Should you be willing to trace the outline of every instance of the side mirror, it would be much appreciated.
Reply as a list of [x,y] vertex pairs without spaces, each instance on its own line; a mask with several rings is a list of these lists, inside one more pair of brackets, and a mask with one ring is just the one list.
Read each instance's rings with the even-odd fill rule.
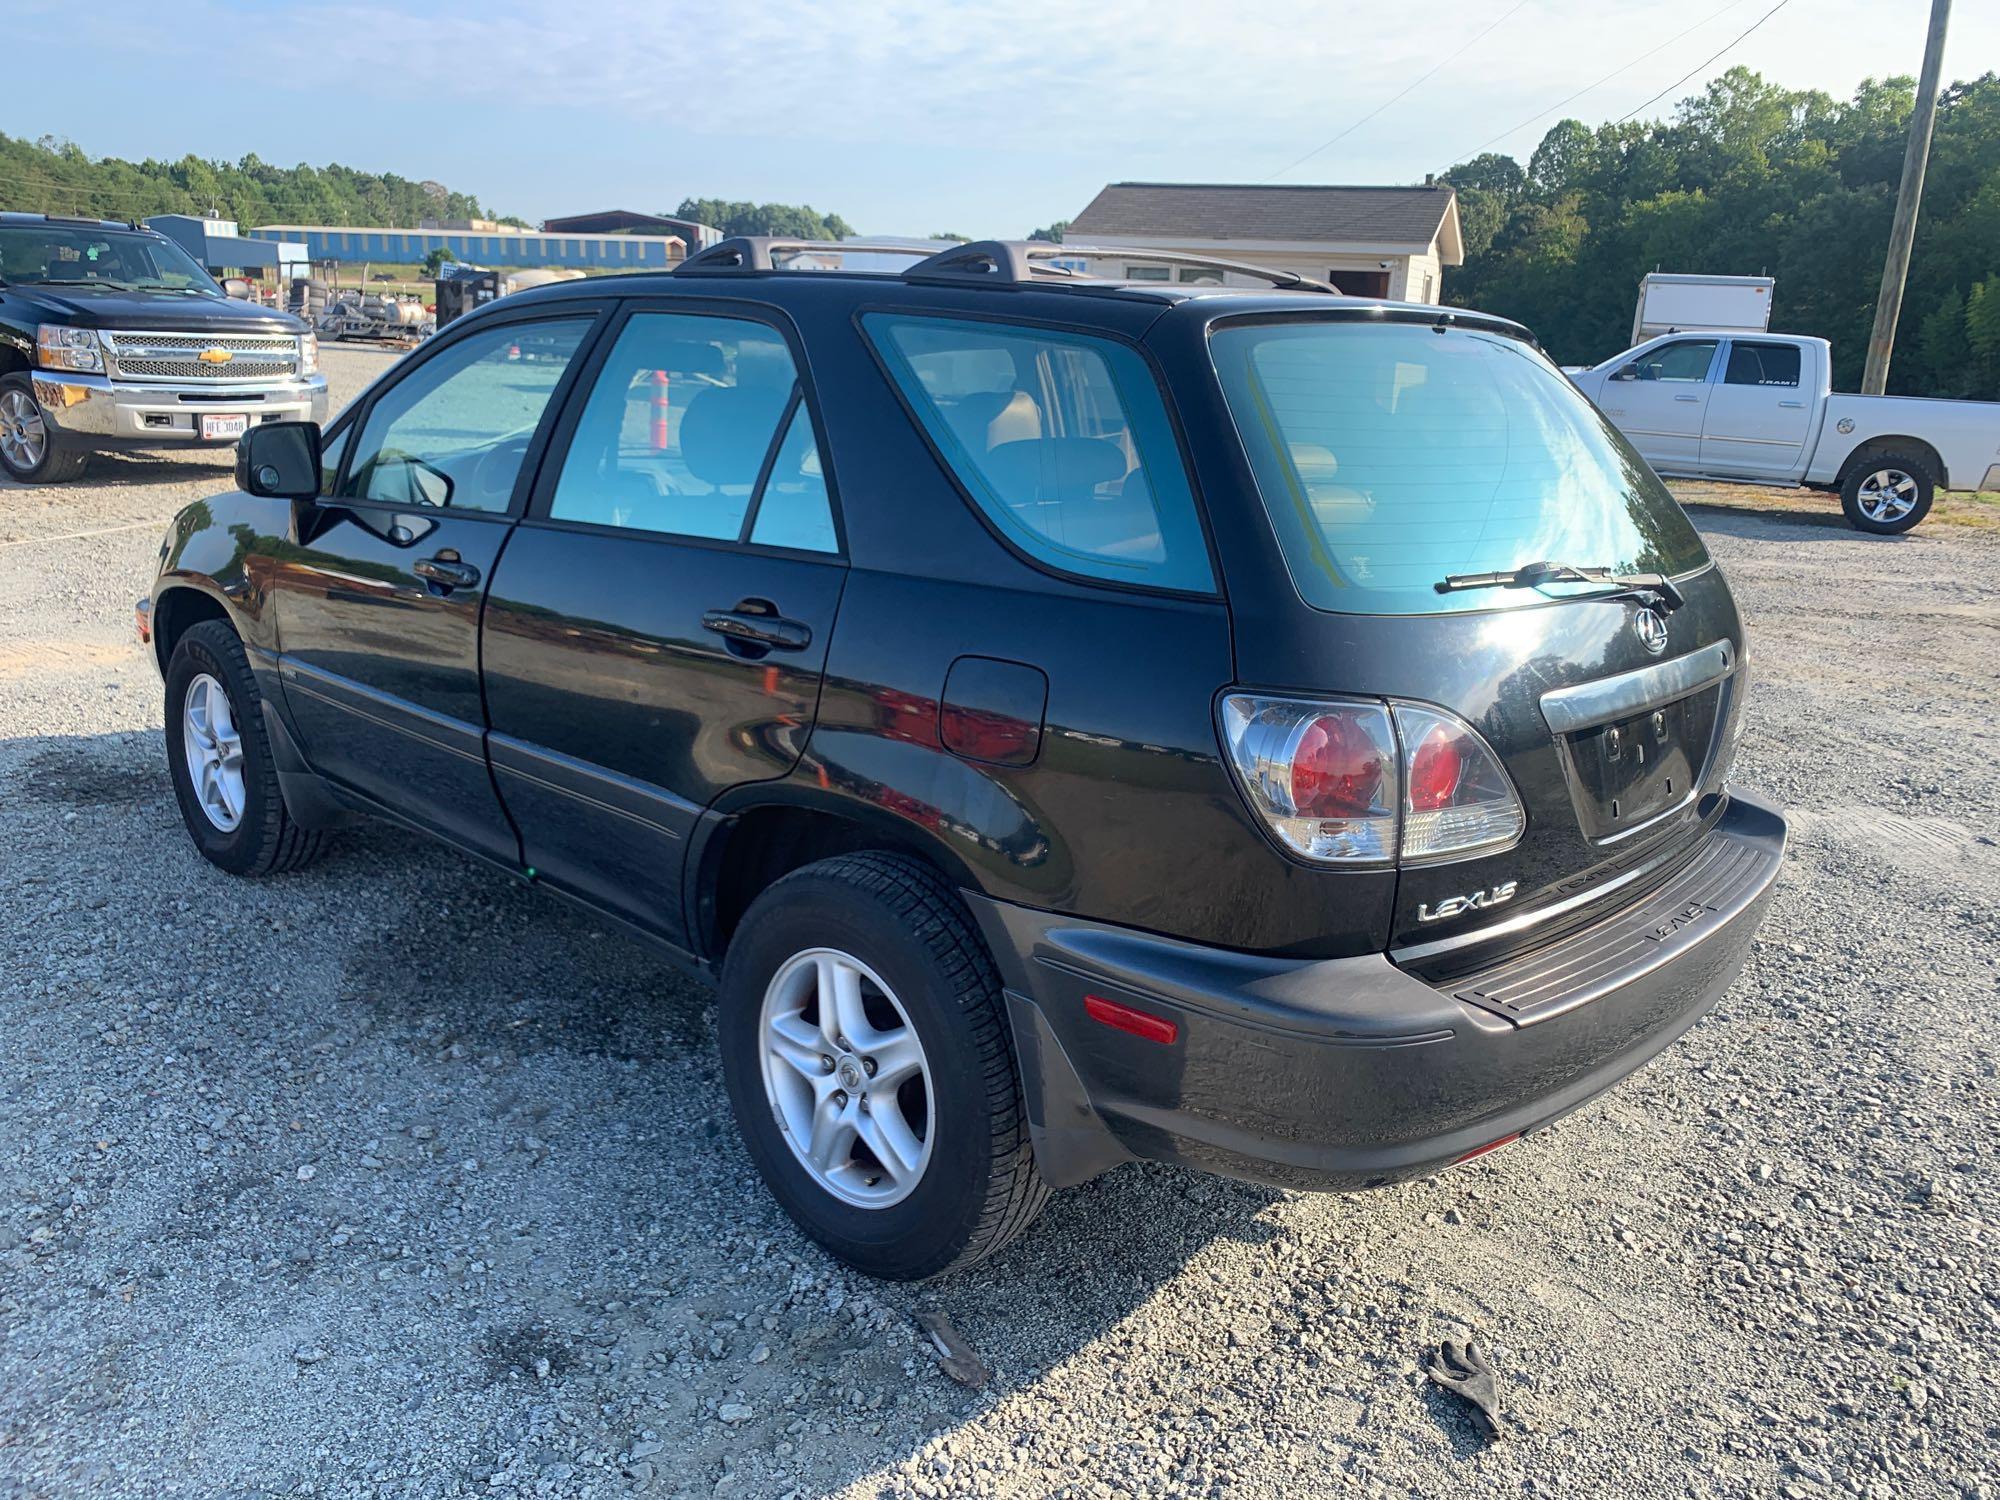
[[1614,372],[1609,379],[1616,381],[1628,381],[1638,379],[1638,368],[1636,364],[1629,364]]
[[319,424],[309,421],[276,421],[251,426],[237,444],[236,481],[239,490],[255,496],[304,500],[316,498],[320,488],[322,440]]

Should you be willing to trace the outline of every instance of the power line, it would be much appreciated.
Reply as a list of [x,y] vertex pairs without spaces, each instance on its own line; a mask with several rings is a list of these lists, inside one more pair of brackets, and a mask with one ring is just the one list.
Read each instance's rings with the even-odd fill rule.
[[1729,0],[1725,4],[1702,20],[1695,23],[1603,76],[1591,84],[1486,141],[1472,151],[1461,153],[1454,161],[1468,160],[1589,93],[1674,44],[1688,35],[1706,26],[1727,12],[1742,4],[1744,0]]
[[1526,4],[1526,0],[1517,0],[1516,4],[1488,26],[1396,94],[1322,144],[1273,174],[1267,182],[1283,176],[1324,151],[1367,123],[1420,86],[1496,29]]
[[1704,70],[1744,40],[1790,2],[1790,0],[1779,1],[1755,23],[1703,62],[1615,123],[1620,124],[1625,123]]

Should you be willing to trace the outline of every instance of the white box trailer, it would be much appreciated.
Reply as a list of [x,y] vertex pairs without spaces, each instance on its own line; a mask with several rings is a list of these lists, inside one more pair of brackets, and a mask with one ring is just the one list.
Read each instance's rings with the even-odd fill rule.
[[1772,277],[1651,273],[1641,279],[1631,342],[1635,346],[1660,334],[1683,330],[1758,332],[1768,330],[1775,282]]

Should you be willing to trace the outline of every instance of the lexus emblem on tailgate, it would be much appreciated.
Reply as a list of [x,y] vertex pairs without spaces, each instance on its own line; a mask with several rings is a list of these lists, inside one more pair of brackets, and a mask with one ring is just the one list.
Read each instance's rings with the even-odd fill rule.
[[1462,915],[1471,911],[1487,909],[1512,899],[1518,888],[1518,882],[1509,881],[1484,890],[1444,898],[1434,908],[1427,903],[1420,904],[1417,913],[1418,921],[1428,923]]
[[1641,643],[1649,653],[1656,656],[1662,654],[1668,642],[1667,626],[1662,616],[1651,608],[1639,608],[1632,617],[1632,626]]

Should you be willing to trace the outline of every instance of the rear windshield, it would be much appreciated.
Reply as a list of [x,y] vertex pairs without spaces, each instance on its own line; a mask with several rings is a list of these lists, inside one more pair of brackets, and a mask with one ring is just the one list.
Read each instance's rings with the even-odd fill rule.
[[1434,585],[1449,574],[1503,571],[1543,559],[1577,566],[1683,574],[1707,563],[1704,546],[1676,502],[1633,450],[1553,365],[1520,339],[1467,327],[1292,321],[1222,326],[1211,337],[1212,351],[1226,397],[1297,587],[1309,605],[1329,611],[1412,614],[1519,606],[1578,586],[1437,593]]

